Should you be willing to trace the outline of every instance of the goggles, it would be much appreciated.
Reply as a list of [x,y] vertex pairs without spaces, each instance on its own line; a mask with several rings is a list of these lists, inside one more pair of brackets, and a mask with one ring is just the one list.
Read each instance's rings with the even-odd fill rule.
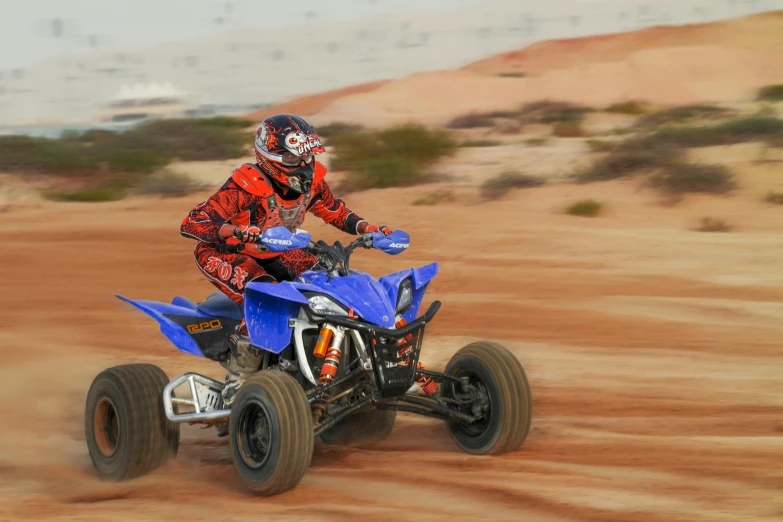
[[313,160],[315,155],[298,156],[290,152],[285,152],[279,156],[280,158],[279,162],[286,166],[291,167],[295,167],[300,166],[303,161],[308,166]]

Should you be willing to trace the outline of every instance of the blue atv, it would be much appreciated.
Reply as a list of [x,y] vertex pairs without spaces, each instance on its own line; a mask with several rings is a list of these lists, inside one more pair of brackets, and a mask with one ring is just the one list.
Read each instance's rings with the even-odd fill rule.
[[[521,363],[506,349],[497,343],[476,342],[459,349],[442,372],[425,369],[419,362],[425,326],[434,318],[441,304],[437,300],[419,317],[419,311],[426,289],[438,270],[437,263],[393,273],[378,279],[349,267],[350,256],[357,248],[374,248],[396,255],[409,247],[409,236],[404,232],[365,234],[348,245],[311,242],[309,234],[277,227],[266,231],[260,242],[273,251],[304,247],[319,259],[316,265],[293,280],[278,283],[248,282],[243,308],[218,291],[199,304],[178,296],[170,304],[119,297],[159,321],[161,332],[181,351],[220,362],[229,369],[229,361],[238,359],[253,372],[245,374],[229,405],[223,394],[224,383],[196,373],[186,373],[170,380],[159,367],[148,364],[131,364],[106,369],[94,379],[86,399],[85,430],[90,457],[100,476],[108,480],[127,480],[154,470],[177,452],[181,423],[215,426],[219,435],[228,435],[235,465],[250,488],[264,495],[273,495],[297,486],[309,467],[316,437],[328,445],[352,445],[379,442],[391,434],[399,410],[444,420],[455,443],[467,453],[497,455],[519,449],[527,436],[531,421],[531,390]],[[244,317],[250,338],[244,353],[234,353],[229,339]]]

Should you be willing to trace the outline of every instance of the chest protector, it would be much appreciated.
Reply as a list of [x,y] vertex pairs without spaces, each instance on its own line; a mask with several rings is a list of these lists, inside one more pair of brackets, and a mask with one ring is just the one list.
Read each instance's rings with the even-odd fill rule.
[[[293,233],[303,223],[312,198],[312,189],[293,200],[285,200],[275,193],[271,181],[255,164],[244,164],[233,172],[232,179],[244,190],[257,197],[253,204],[249,208],[234,217],[228,222],[233,225],[245,226],[252,225],[258,226],[263,231],[276,226],[283,226]],[[326,168],[317,161],[312,186],[317,186],[326,174]],[[279,256],[279,253],[246,251],[247,254],[257,258],[266,259]],[[229,244],[236,244],[241,242],[237,239],[232,237],[225,240]]]

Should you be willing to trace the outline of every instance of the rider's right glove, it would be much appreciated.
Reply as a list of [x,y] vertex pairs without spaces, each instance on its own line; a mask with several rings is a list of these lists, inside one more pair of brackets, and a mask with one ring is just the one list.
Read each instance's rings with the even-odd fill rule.
[[357,227],[357,231],[360,235],[363,234],[376,232],[380,232],[386,235],[392,234],[393,230],[385,226],[381,226],[371,225],[365,221],[361,221]]
[[246,227],[238,226],[234,227],[233,236],[238,239],[244,243],[258,243],[260,239],[262,232],[260,227],[254,225],[250,225]]

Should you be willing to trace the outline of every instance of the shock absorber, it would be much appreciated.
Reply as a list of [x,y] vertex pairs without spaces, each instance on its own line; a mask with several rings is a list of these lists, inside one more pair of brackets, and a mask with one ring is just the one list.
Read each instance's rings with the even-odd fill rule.
[[[345,331],[341,328],[326,324],[321,329],[318,340],[314,349],[314,357],[324,358],[318,383],[324,388],[333,381],[337,373],[341,356],[341,348],[345,335]],[[328,396],[325,392],[318,401],[314,401],[312,406],[314,419],[314,424],[318,425],[320,419],[325,411]]]
[[[416,382],[426,395],[430,396],[437,395],[439,388],[438,384],[430,377],[422,374],[417,371],[415,375]],[[397,346],[401,346],[398,353],[404,364],[410,364],[411,353],[414,347],[410,343],[413,334],[409,334],[398,341]],[[407,324],[404,318],[397,316],[396,328],[401,328]],[[426,369],[420,361],[417,366],[417,369]]]

